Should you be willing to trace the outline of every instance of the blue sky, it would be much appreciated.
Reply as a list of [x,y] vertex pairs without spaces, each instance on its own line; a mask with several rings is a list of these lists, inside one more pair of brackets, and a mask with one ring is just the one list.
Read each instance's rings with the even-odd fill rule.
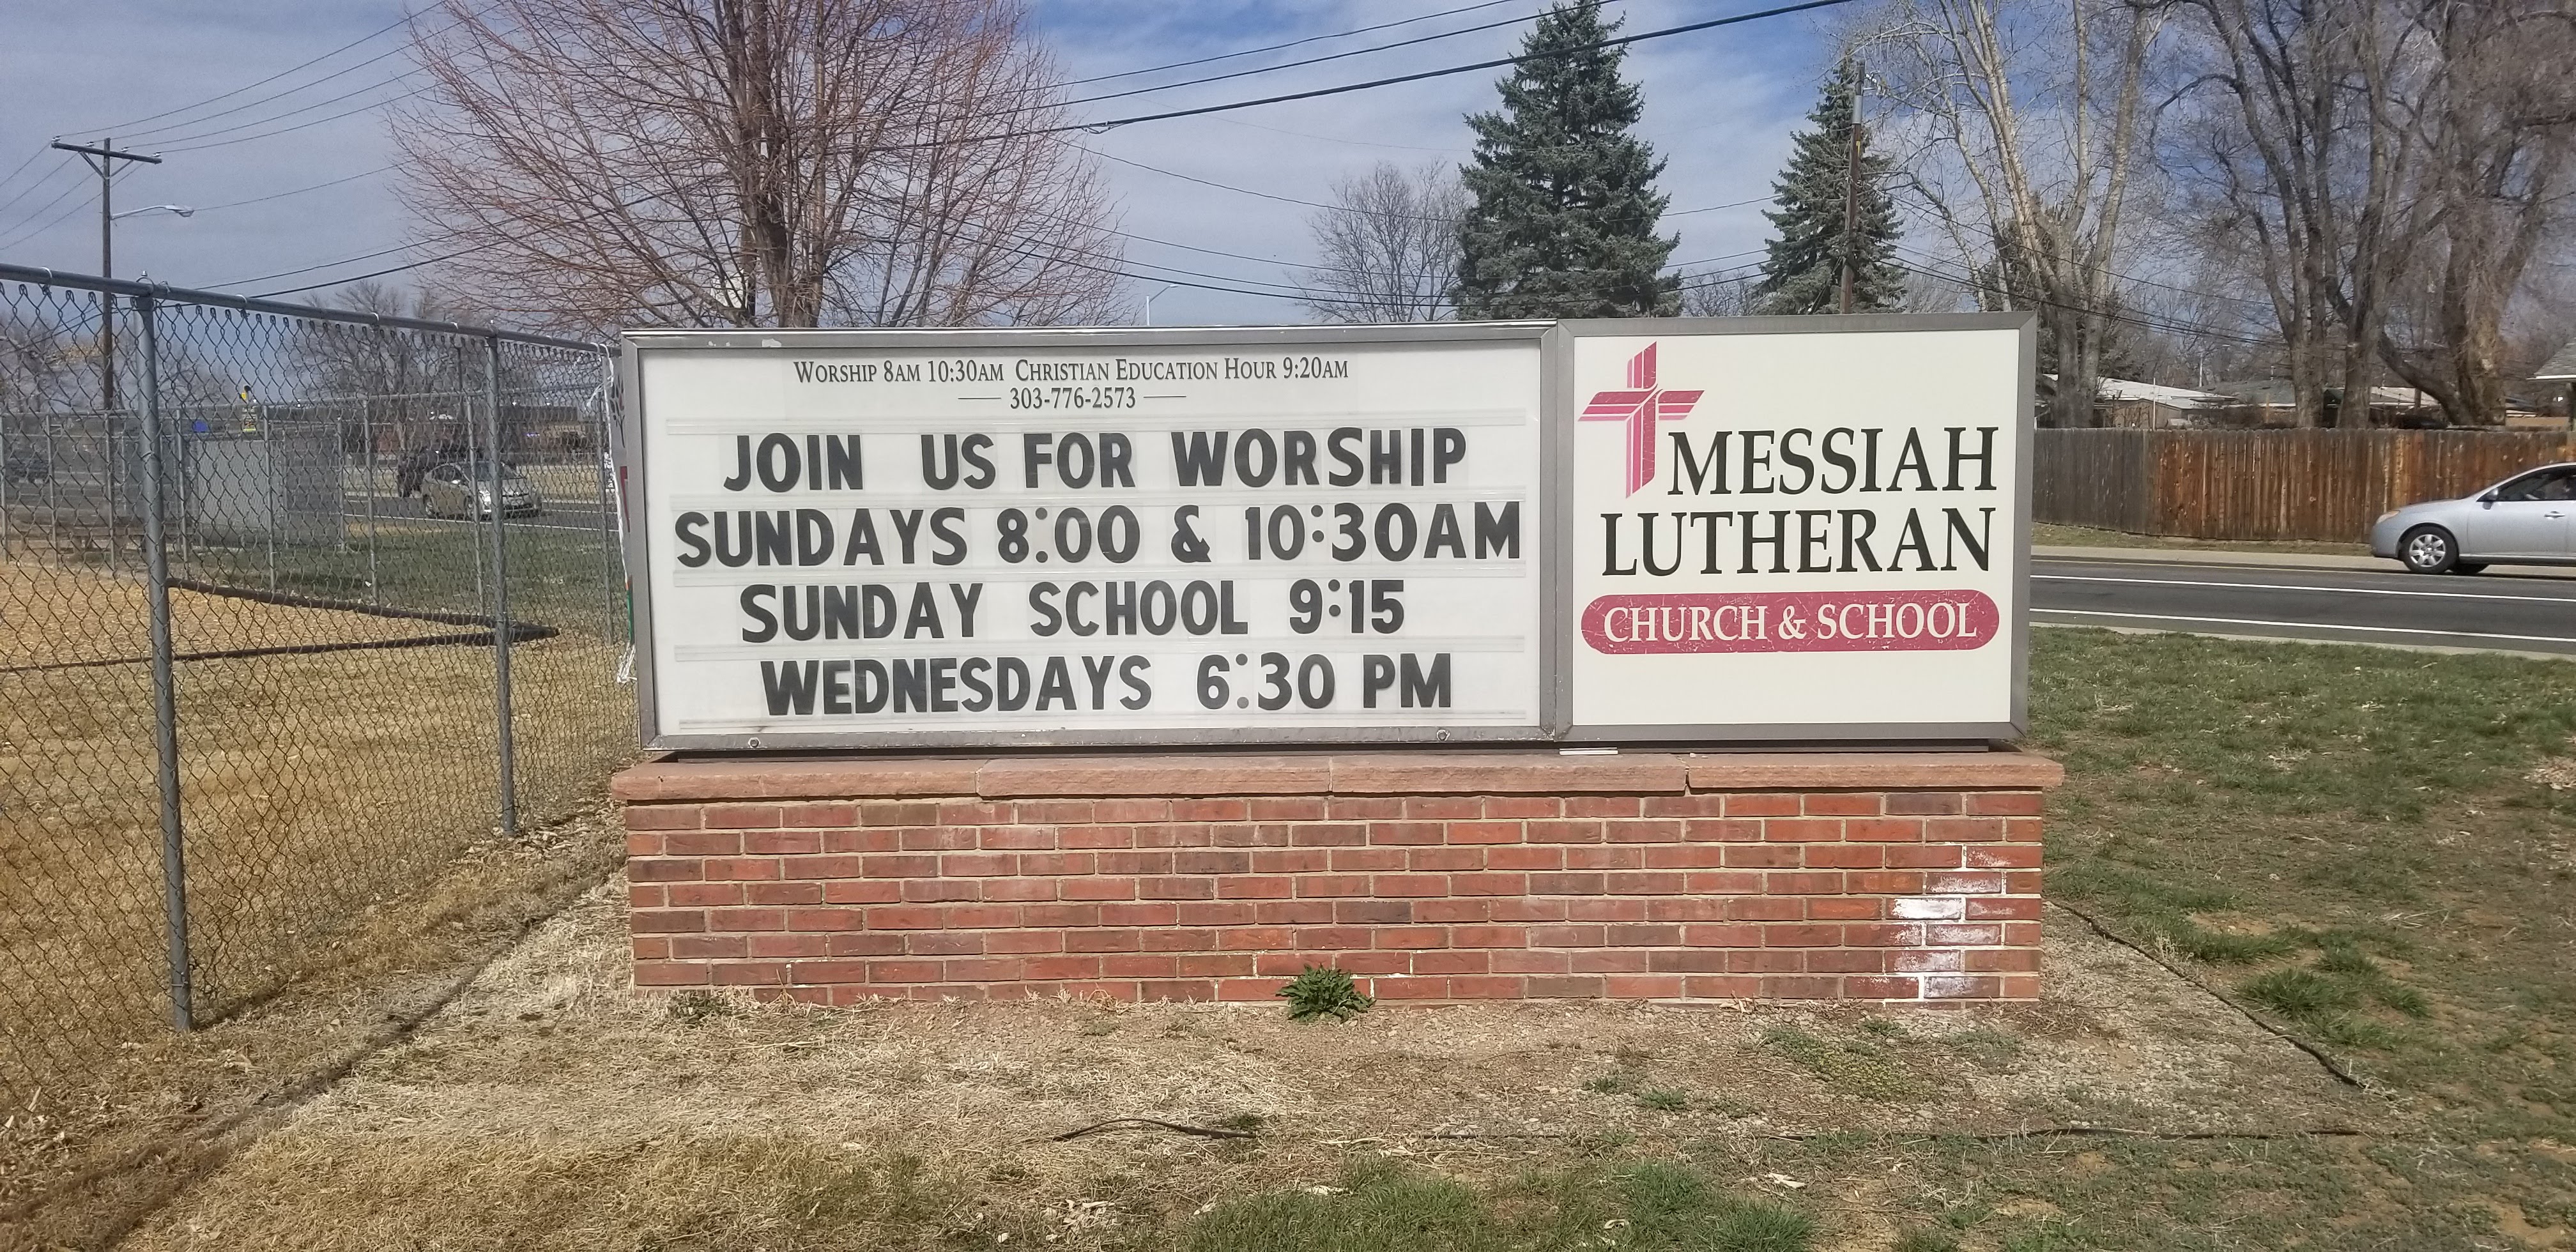
[[[262,86],[200,105],[391,26],[402,7],[358,0],[229,0],[225,2],[0,0],[0,172],[15,170],[0,185],[0,260],[95,272],[98,238],[93,176],[43,146],[56,135],[92,142],[104,133],[165,157],[164,165],[131,167],[114,192],[119,210],[166,202],[199,207],[193,218],[150,212],[117,222],[117,273],[226,290],[261,291],[362,273],[407,259],[402,253],[325,265],[401,246],[407,222],[392,185],[381,111],[367,107],[415,88],[397,29]],[[1462,115],[1493,106],[1495,71],[1207,117],[1122,128],[1081,141],[1137,165],[1103,162],[1127,232],[1276,261],[1272,265],[1131,242],[1129,259],[1277,283],[1311,255],[1303,207],[1181,180],[1139,166],[1299,199],[1321,199],[1333,178],[1378,162],[1464,161],[1469,140]],[[1628,63],[1648,102],[1642,131],[1670,161],[1662,183],[1679,211],[1763,196],[1813,95],[1828,47],[1824,17],[1795,16],[1639,44]],[[1033,27],[1077,79],[1456,9],[1467,0],[1034,0]],[[1337,62],[1085,107],[1102,117],[1293,91],[1508,55],[1526,27],[1518,25]],[[1758,205],[1668,218],[1683,240],[1674,259],[1741,266],[1767,233]],[[1102,86],[1140,86],[1537,13],[1542,0],[1510,0],[1491,9],[1210,67]],[[1178,287],[1154,298],[1158,323],[1301,321],[1300,309],[1281,301]],[[1759,0],[1619,0],[1631,33],[1750,10]],[[1160,284],[1135,284],[1137,305]]]

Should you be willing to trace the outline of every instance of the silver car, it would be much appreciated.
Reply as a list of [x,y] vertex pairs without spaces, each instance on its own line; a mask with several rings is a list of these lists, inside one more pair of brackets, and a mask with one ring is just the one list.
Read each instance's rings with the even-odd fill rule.
[[2475,574],[2491,563],[2576,564],[2576,463],[2563,463],[2530,470],[2466,498],[2409,505],[2379,517],[2371,532],[2371,551],[2378,557],[2398,559],[2412,572]]
[[[419,488],[427,515],[484,520],[490,518],[492,488],[486,467],[480,463],[446,462],[435,467],[426,474]],[[503,516],[540,515],[543,511],[541,497],[532,482],[506,462],[501,467],[500,484]]]

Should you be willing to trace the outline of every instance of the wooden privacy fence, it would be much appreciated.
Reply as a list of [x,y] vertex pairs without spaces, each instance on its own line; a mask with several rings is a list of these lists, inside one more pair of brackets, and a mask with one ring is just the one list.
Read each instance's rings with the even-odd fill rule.
[[2536,465],[2576,460],[2576,434],[2440,431],[2043,429],[2036,433],[2033,516],[2042,522],[2217,540],[2358,541],[2381,513],[2412,502],[2462,496]]

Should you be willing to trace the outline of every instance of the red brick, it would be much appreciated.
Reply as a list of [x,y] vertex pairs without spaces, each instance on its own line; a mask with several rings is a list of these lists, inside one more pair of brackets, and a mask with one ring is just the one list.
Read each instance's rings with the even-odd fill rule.
[[1568,796],[1565,801],[1565,812],[1568,817],[1596,817],[1609,818],[1642,816],[1642,798],[1631,796]]
[[1761,993],[1763,997],[1777,999],[1825,999],[1836,998],[1842,994],[1842,979],[1830,976],[1810,976],[1776,975],[1764,977],[1761,981]]
[[902,899],[908,903],[938,903],[979,900],[982,896],[982,880],[972,879],[902,879]]
[[1739,870],[1720,872],[1694,872],[1687,875],[1686,890],[1701,895],[1755,894],[1762,892],[1765,876],[1760,872]]
[[1731,817],[1791,817],[1803,812],[1803,799],[1800,795],[1748,793],[1726,795],[1724,809],[1725,815]]
[[754,985],[774,986],[784,984],[788,978],[788,965],[784,962],[741,962],[719,964],[714,967],[714,981],[719,985],[749,986]]
[[628,904],[630,909],[651,909],[665,907],[668,902],[668,887],[660,884],[630,884],[628,890]]
[[823,839],[820,830],[778,830],[747,832],[742,836],[743,851],[753,855],[799,856],[821,853]]
[[668,831],[663,837],[664,850],[669,856],[737,856],[743,852],[742,835],[739,831],[726,830]]
[[1251,872],[1262,874],[1299,874],[1323,872],[1329,868],[1330,849],[1280,849],[1256,851],[1252,855]]
[[1763,821],[1752,818],[1727,818],[1723,819],[1691,819],[1684,822],[1686,840],[1696,842],[1757,842],[1763,837]]
[[821,957],[828,953],[828,936],[817,934],[789,933],[761,933],[747,936],[747,953],[751,958],[782,959]]
[[1490,952],[1494,972],[1527,974],[1564,975],[1571,969],[1568,954],[1561,950],[1517,949],[1497,949]]
[[1840,842],[1844,837],[1846,820],[1837,818],[1773,818],[1764,820],[1764,840],[1774,843],[1795,843]]
[[1102,976],[1109,978],[1171,979],[1178,976],[1178,958],[1172,955],[1138,953],[1106,955],[1102,959]]
[[813,829],[854,826],[857,819],[858,805],[845,802],[815,802],[782,805],[780,809],[780,825],[784,827]]
[[787,910],[771,908],[712,909],[708,915],[709,930],[733,932],[756,931],[778,931],[790,929],[786,922]]
[[1684,995],[1685,980],[1680,977],[1667,975],[1613,974],[1606,979],[1606,988],[1608,996],[1620,998],[1676,999]]
[[1480,924],[1494,920],[1496,900],[1489,898],[1435,899],[1400,901],[1410,911],[1412,920],[1428,924]]
[[700,827],[701,808],[696,805],[628,805],[624,812],[624,824],[629,831],[659,831],[696,829]]
[[1447,841],[1453,844],[1508,844],[1522,842],[1524,823],[1516,821],[1461,821],[1448,824]]
[[[945,909],[936,905],[901,904],[877,907],[864,910],[865,927],[874,930],[936,929],[943,924]],[[799,925],[799,929],[814,928]]]
[[1807,900],[1807,917],[1814,921],[1836,920],[1841,921],[1876,920],[1884,910],[1883,900],[1869,896],[1845,896],[1841,897],[1813,897]]
[[1763,927],[1749,924],[1695,924],[1682,927],[1682,942],[1692,947],[1713,948],[1759,947],[1763,940]]
[[1605,994],[1607,981],[1604,977],[1533,973],[1524,980],[1525,994],[1531,998],[1599,998]]
[[994,954],[1025,954],[1062,952],[1064,942],[1063,932],[1025,929],[989,933],[986,940],[986,952]]
[[664,848],[664,839],[659,833],[645,832],[629,832],[626,837],[626,850],[629,856],[651,856],[660,854]]
[[1173,802],[1172,819],[1178,821],[1201,822],[1241,822],[1249,819],[1249,805],[1241,799],[1178,799]]
[[1962,849],[1956,844],[1926,844],[1922,845],[1892,845],[1885,848],[1887,866],[1891,869],[1951,869],[1959,867],[1962,861]]
[[1565,849],[1565,863],[1568,870],[1635,869],[1643,867],[1645,849],[1633,846],[1570,846]]
[[637,911],[630,913],[630,931],[637,934],[667,934],[703,932],[706,928],[706,913],[696,910]]
[[774,804],[731,803],[706,805],[702,814],[702,825],[711,829],[730,829],[777,828],[781,823],[781,806]]
[[1354,847],[1369,844],[1371,825],[1363,823],[1302,822],[1291,824],[1289,841],[1294,847]]
[[1407,867],[1407,849],[1390,847],[1346,847],[1330,849],[1328,856],[1328,869],[1335,873],[1381,873],[1402,871]]
[[1455,947],[1488,948],[1519,948],[1529,945],[1529,928],[1517,926],[1456,926],[1450,930],[1450,944]]
[[1650,796],[1645,799],[1642,811],[1645,817],[1713,818],[1723,816],[1725,797],[1719,793],[1681,796]]
[[1671,924],[1633,923],[1608,925],[1606,940],[1608,947],[1663,947],[1678,946],[1682,941],[1682,927]]
[[1007,825],[1014,821],[1014,810],[1012,804],[976,801],[954,800],[939,804],[936,820],[938,824],[945,826],[988,826]]
[[1813,844],[1802,848],[1804,866],[1813,869],[1831,868],[1838,869],[1874,869],[1884,865],[1887,850],[1884,846],[1867,844]]
[[1326,817],[1325,804],[1320,797],[1270,797],[1256,798],[1249,801],[1249,818],[1255,822],[1271,821],[1304,822],[1320,821]]
[[1062,849],[1123,849],[1135,846],[1135,832],[1133,827],[1123,826],[1068,825],[1057,828],[1057,846]]
[[1899,842],[1916,842],[1928,838],[1925,819],[1910,817],[1884,817],[1846,820],[1844,838],[1849,841],[1878,843]]
[[1605,884],[1604,874],[1595,872],[1535,873],[1528,876],[1528,893],[1535,895],[1558,895],[1595,896],[1601,893]]
[[1913,815],[1917,816],[1954,815],[1963,811],[1963,797],[1957,792],[1902,792],[1888,794],[1885,799],[1885,812],[1890,815]]
[[1692,976],[1684,979],[1685,995],[1694,999],[1749,999],[1761,995],[1761,981],[1758,977],[1738,976]]
[[1883,951],[1867,949],[1823,949],[1808,951],[1806,961],[1808,973],[1875,974],[1885,972],[1889,955]]
[[1334,902],[1330,922],[1337,925],[1407,925],[1415,922],[1413,901],[1405,899],[1341,899]]
[[1728,971],[1728,952],[1717,949],[1680,949],[1648,952],[1648,971],[1654,973],[1663,974],[1724,973]]
[[[862,876],[876,878],[897,878],[936,877],[939,872],[939,857],[927,854],[871,854],[858,859],[861,866],[856,872]],[[846,873],[835,873],[827,870],[822,876],[850,876]],[[837,863],[840,858],[826,858]]]
[[633,967],[633,978],[636,985],[642,987],[697,986],[709,984],[712,980],[712,972],[708,966],[695,963],[680,963],[638,960]]
[[1410,819],[1437,820],[1443,821],[1480,819],[1483,815],[1483,801],[1479,797],[1410,797],[1405,802],[1405,816]]
[[987,851],[1051,852],[1057,848],[1059,828],[1048,826],[1005,826],[972,827],[974,842],[967,846]]
[[1119,900],[1136,898],[1138,888],[1137,880],[1131,877],[1084,877],[1067,879],[1060,885],[1060,894],[1066,901],[1085,900]]
[[1369,876],[1363,875],[1308,874],[1297,877],[1297,896],[1303,897],[1364,896],[1370,894],[1371,884]]
[[1836,871],[1789,871],[1772,873],[1766,876],[1765,892],[1772,895],[1810,895],[1839,894],[1844,888],[1845,875]]
[[[744,902],[745,896],[745,884],[734,882],[716,883],[679,883],[656,889],[664,891],[667,902],[672,907],[695,908],[736,906]],[[630,900],[630,907],[642,907],[634,901]]]
[[1981,896],[1967,898],[1965,920],[1973,922],[2004,920],[2037,920],[2041,914],[2041,900],[2036,897],[2002,897]]
[[2039,971],[2041,954],[2037,949],[2017,948],[1971,950],[1965,953],[1967,971],[1974,973],[2022,973]]
[[1367,843],[1384,845],[1437,845],[1445,842],[1445,824],[1434,821],[1371,821],[1365,826]]
[[1162,901],[1141,901],[1129,903],[1104,903],[1099,906],[1097,924],[1110,927],[1169,927],[1182,923],[1181,907],[1178,903]]
[[1910,896],[1925,894],[1925,875],[1919,872],[1891,870],[1887,871],[1858,871],[1844,875],[1845,889],[1855,893]]
[[1890,923],[1848,924],[1842,928],[1842,943],[1847,946],[1860,947],[1906,946],[1923,944],[1925,935],[1924,923]]
[[1907,1000],[1920,998],[1920,986],[1915,978],[1899,976],[1856,976],[1843,979],[1842,993],[1846,998],[1859,999]]
[[1876,816],[1882,812],[1884,797],[1877,793],[1809,793],[1803,797],[1803,812],[1809,816]]
[[1674,819],[1640,819],[1633,820],[1610,820],[1603,823],[1606,840],[1615,843],[1673,843],[1682,840],[1684,823]]
[[1142,949],[1142,932],[1135,929],[1097,929],[1067,934],[1065,951],[1072,953],[1136,952]]
[[983,935],[950,931],[907,933],[905,949],[907,955],[948,957],[965,956],[981,956],[984,952]]
[[1598,820],[1533,820],[1524,824],[1526,842],[1551,844],[1596,843],[1604,840],[1604,823]]
[[1990,946],[2002,942],[2002,927],[1994,925],[1964,924],[1936,924],[1926,926],[1924,943],[1934,947],[1957,946]]
[[1490,796],[1484,798],[1482,804],[1482,818],[1498,820],[1515,820],[1555,818],[1563,811],[1563,800],[1549,796]]
[[901,898],[901,884],[894,881],[852,881],[842,880],[823,883],[824,901],[833,904],[877,904],[898,902]]
[[2002,991],[2002,981],[1998,978],[1987,976],[1927,975],[1921,978],[1923,997],[1927,999],[1981,999],[2000,998]]
[[824,936],[828,955],[835,958],[897,955],[905,951],[904,932],[846,932]]
[[1975,815],[2037,816],[2043,813],[2043,797],[2038,792],[1973,792],[1966,796],[1966,812]]
[[1489,855],[1496,851],[1516,851],[1523,845],[1504,845],[1492,848],[1481,846],[1449,846],[1412,848],[1404,851],[1402,868],[1414,872],[1472,873],[1485,869]]
[[1805,917],[1805,901],[1794,897],[1747,896],[1731,898],[1728,905],[1728,915],[1731,920],[1748,921],[1799,921]]
[[1036,980],[1054,981],[1097,978],[1100,974],[1101,958],[1094,956],[1067,955],[1054,957],[1032,957],[1026,960],[1024,967],[1025,977]]
[[746,941],[742,935],[699,935],[678,935],[670,940],[670,954],[674,959],[695,960],[740,959],[747,955]]
[[2038,818],[2007,818],[2006,823],[2006,840],[2014,842],[2037,843],[2043,840],[2043,820]]
[[896,832],[892,830],[835,829],[824,831],[824,851],[831,853],[884,853],[900,850],[900,839]]
[[1493,974],[1477,975],[1452,976],[1448,981],[1448,995],[1455,999],[1494,999],[1523,998],[1526,990],[1526,980],[1516,975]]
[[1402,819],[1404,812],[1403,800],[1396,797],[1333,797],[1327,800],[1326,819],[1334,821],[1360,820],[1367,821]]
[[1578,950],[1567,953],[1569,972],[1580,974],[1604,974],[1643,973],[1647,972],[1648,956],[1646,951],[1638,949],[1622,950]]
[[1724,845],[1725,864],[1732,868],[1793,868],[1803,863],[1803,850],[1796,846],[1767,844],[1763,845]]
[[1216,882],[1218,897],[1230,899],[1283,899],[1293,897],[1295,879],[1285,875],[1238,874],[1220,879]]
[[1972,869],[1996,868],[2001,869],[2036,869],[2043,863],[2040,847],[2030,844],[1998,844],[1972,847],[1965,849],[1964,867]]
[[1647,901],[1636,898],[1597,898],[1572,898],[1565,902],[1568,920],[1578,921],[1623,922],[1645,922]]

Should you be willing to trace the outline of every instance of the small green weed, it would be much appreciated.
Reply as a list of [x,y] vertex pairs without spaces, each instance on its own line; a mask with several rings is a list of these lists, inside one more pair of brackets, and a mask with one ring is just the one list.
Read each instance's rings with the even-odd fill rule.
[[1350,974],[1337,968],[1309,966],[1274,994],[1287,1000],[1291,1019],[1301,1021],[1321,1019],[1348,1020],[1368,1011],[1375,1003],[1374,998],[1360,992]]
[[1982,1069],[1992,1072],[2009,1072],[2017,1068],[2023,1048],[2023,1040],[2010,1032],[1988,1025],[1981,1025],[1941,1038],[1940,1042]]
[[1659,1112],[1681,1112],[1689,1106],[1689,1100],[1681,1093],[1663,1089],[1640,1091],[1634,1099],[1640,1107]]
[[1626,1071],[1615,1071],[1586,1081],[1583,1087],[1589,1091],[1602,1094],[1624,1094],[1636,1090],[1640,1080],[1637,1075]]
[[1858,1041],[1831,1041],[1791,1027],[1775,1027],[1765,1033],[1764,1044],[1834,1088],[1868,1099],[1890,1101],[1912,1100],[1924,1094],[1922,1087],[1894,1056],[1876,1045]]
[[2240,993],[2257,1005],[2288,1017],[2302,1018],[2349,1008],[2358,1000],[2356,992],[2345,982],[2305,969],[2277,969],[2240,984]]
[[1950,1233],[1929,1228],[1917,1227],[1902,1231],[1890,1252],[1960,1252],[1962,1245],[1958,1238]]

